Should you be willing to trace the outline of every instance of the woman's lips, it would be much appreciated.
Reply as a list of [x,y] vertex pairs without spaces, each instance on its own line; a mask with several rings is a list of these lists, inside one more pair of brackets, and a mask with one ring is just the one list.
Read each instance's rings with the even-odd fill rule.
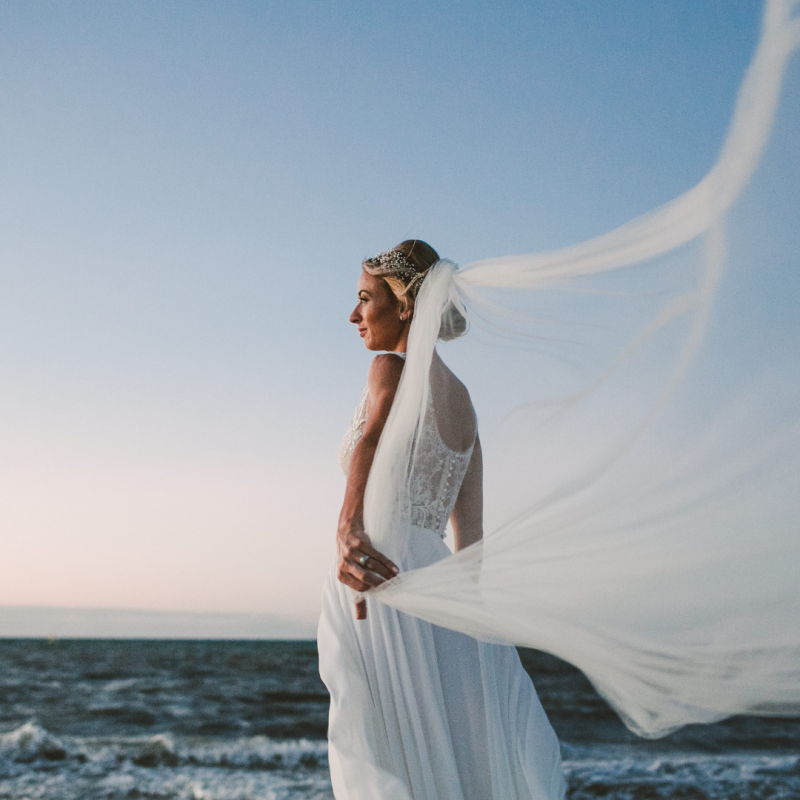
[[366,328],[359,328],[359,334],[362,338],[364,337],[366,332]]

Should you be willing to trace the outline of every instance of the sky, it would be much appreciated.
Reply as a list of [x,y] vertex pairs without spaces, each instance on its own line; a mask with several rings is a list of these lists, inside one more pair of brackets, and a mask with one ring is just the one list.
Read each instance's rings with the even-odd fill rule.
[[309,628],[318,615],[320,588],[331,564],[344,481],[336,461],[337,446],[364,384],[369,357],[349,320],[361,260],[408,238],[422,238],[459,264],[491,256],[555,248],[595,236],[684,192],[701,179],[716,160],[760,26],[758,2],[673,0],[400,2],[301,0],[293,2],[9,2],[0,12],[0,605],[273,615]]

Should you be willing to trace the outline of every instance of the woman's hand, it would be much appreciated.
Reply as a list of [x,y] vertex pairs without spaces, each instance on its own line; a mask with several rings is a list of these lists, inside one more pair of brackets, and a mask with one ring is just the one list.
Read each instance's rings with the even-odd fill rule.
[[[381,553],[372,547],[365,531],[342,529],[337,534],[337,577],[341,582],[359,592],[363,592],[380,585],[395,576],[399,571],[398,567]],[[356,604],[356,618],[360,620],[367,618],[366,600],[362,600]]]

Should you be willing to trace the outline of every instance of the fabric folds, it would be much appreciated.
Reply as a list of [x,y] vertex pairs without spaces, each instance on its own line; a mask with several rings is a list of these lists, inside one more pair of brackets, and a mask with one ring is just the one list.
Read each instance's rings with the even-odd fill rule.
[[[432,359],[444,310],[452,303],[470,319],[471,331],[457,342],[439,345],[439,352],[469,388],[481,420],[485,467],[486,528],[484,541],[422,568],[408,570],[373,594],[382,604],[490,643],[512,643],[546,650],[579,666],[635,733],[658,737],[690,722],[710,722],[733,714],[800,715],[800,368],[797,326],[800,310],[800,77],[794,53],[800,43],[800,23],[791,0],[767,1],[761,39],[746,75],[718,161],[701,183],[666,205],[596,239],[553,252],[484,260],[459,268],[441,260],[427,276],[417,300],[403,377],[370,474],[365,507],[366,528],[376,546],[400,561],[409,550],[408,477],[413,470],[415,444],[427,407]],[[434,396],[437,415],[453,413],[446,396]]]

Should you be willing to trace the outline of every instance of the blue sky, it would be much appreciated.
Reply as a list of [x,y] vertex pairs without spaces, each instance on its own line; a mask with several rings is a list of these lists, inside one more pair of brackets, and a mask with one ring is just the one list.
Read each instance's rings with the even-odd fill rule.
[[422,237],[459,264],[490,256],[554,248],[601,233],[690,189],[713,164],[725,133],[738,87],[757,40],[761,7],[755,2],[394,2],[299,2],[3,3],[0,7],[0,396],[0,469],[6,486],[0,523],[8,548],[0,566],[0,603],[262,613],[312,620],[330,554],[342,485],[334,451],[363,384],[368,358],[348,321],[361,259],[411,237]]

